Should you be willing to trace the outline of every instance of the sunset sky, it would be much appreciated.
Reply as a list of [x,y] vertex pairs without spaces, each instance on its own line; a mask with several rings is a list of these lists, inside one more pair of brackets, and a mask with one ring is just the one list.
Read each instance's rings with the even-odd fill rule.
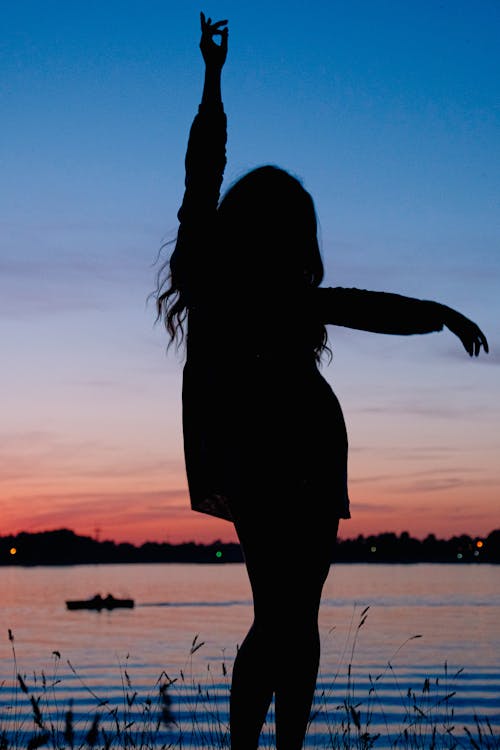
[[146,299],[154,288],[158,248],[175,236],[177,211],[183,192],[183,160],[189,127],[200,98],[203,67],[199,49],[199,12],[229,20],[229,55],[222,79],[229,126],[227,185],[256,164],[274,163],[299,176],[314,197],[320,222],[326,285],[392,291],[446,303],[475,320],[488,336],[491,352],[471,361],[451,332],[400,338],[330,327],[333,362],[322,369],[343,405],[350,441],[350,490],[353,519],[341,523],[341,536],[407,530],[414,535],[484,534],[500,526],[500,293],[500,121],[498,59],[500,4],[495,0],[397,2],[380,0],[213,2],[212,6],[166,0],[26,0],[2,5],[1,83],[0,288],[2,359],[1,377],[0,534],[68,527],[82,534],[132,542],[235,539],[231,524],[190,511],[183,463],[180,403],[182,356],[166,350],[167,336],[154,321],[154,305]]

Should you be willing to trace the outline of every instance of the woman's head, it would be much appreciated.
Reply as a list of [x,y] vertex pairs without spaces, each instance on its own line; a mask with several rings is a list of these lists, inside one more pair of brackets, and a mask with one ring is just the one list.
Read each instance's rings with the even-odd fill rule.
[[[180,242],[180,234],[168,267],[169,273],[166,278],[159,275],[157,298],[158,315],[163,318],[172,339],[183,336],[183,324],[191,299],[195,299],[199,293],[217,303],[247,304],[249,295],[259,300],[265,309],[267,300],[292,296],[299,305],[298,295],[309,288],[320,286],[324,271],[317,236],[317,221],[313,200],[300,181],[281,168],[267,165],[257,168],[244,175],[229,188],[220,201],[214,223],[210,228],[210,236],[204,237],[204,228],[199,232],[200,244],[206,243],[194,256],[200,266],[195,269],[191,266],[193,257]],[[326,346],[326,330],[319,325],[314,347],[318,358]]]
[[241,277],[238,281],[239,286],[251,286],[255,292],[277,286],[309,287],[319,285],[323,277],[323,267],[317,237],[317,220],[312,198],[297,179],[284,170],[274,166],[262,166],[247,173],[229,188],[220,202],[217,213],[215,246],[213,250],[217,277],[227,283],[236,264],[241,268]]

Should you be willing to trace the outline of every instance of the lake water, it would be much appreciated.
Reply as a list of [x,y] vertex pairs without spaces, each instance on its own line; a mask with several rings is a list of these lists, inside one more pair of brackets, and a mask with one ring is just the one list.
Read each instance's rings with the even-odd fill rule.
[[[250,589],[243,565],[191,565],[162,564],[20,568],[15,566],[1,568],[0,670],[0,727],[24,742],[41,729],[32,724],[33,698],[38,699],[44,718],[61,727],[70,699],[73,703],[75,730],[83,737],[96,711],[100,716],[100,725],[111,732],[116,720],[110,712],[114,707],[133,732],[157,717],[156,696],[165,676],[157,683],[163,670],[174,683],[169,687],[174,717],[183,728],[183,746],[210,747],[227,741],[227,701],[233,657],[252,620]],[[477,736],[474,712],[496,732],[500,725],[500,567],[489,565],[372,565],[350,564],[332,566],[324,591],[320,620],[322,655],[314,719],[307,737],[307,747],[331,747],[347,736],[351,745],[365,732],[380,735],[374,747],[393,747],[404,744],[404,731],[430,739],[433,730],[469,743],[463,725]],[[97,612],[66,610],[65,599],[87,598],[97,593],[134,598],[135,609]],[[155,733],[155,743],[174,741],[176,728]],[[22,693],[14,672],[24,675],[28,693]],[[262,745],[272,747],[272,720]],[[369,607],[366,622],[358,627],[364,608]],[[190,651],[195,636],[197,648],[191,656]],[[14,642],[9,641],[8,628],[13,632]]]

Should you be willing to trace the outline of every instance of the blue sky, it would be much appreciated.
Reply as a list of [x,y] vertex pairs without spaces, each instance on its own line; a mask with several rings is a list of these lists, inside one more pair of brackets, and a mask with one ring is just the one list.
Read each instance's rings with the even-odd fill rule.
[[[173,237],[183,186],[183,160],[188,131],[201,91],[202,63],[198,48],[200,12],[230,21],[229,54],[222,85],[229,124],[227,184],[256,164],[275,163],[300,176],[314,197],[320,221],[327,284],[386,290],[439,300],[457,308],[482,325],[493,352],[472,363],[450,333],[405,339],[332,329],[334,364],[325,370],[344,407],[351,436],[352,498],[360,513],[350,528],[358,530],[384,496],[391,511],[379,523],[396,524],[402,495],[433,511],[441,488],[460,488],[446,502],[459,504],[457,523],[467,524],[467,496],[483,497],[481,529],[495,525],[494,487],[498,488],[498,323],[500,310],[499,109],[498,49],[500,6],[495,2],[401,2],[217,3],[210,7],[187,2],[26,2],[4,4],[1,61],[0,310],[5,365],[0,379],[6,403],[1,432],[7,448],[0,500],[8,524],[21,525],[19,506],[26,509],[26,526],[44,527],[65,519],[127,536],[129,525],[118,531],[100,509],[130,489],[130,506],[150,508],[148,532],[161,538],[182,519],[188,525],[180,432],[180,359],[165,355],[165,340],[145,299],[154,286],[154,260],[162,242]],[[193,533],[202,534],[203,519],[196,520]]]

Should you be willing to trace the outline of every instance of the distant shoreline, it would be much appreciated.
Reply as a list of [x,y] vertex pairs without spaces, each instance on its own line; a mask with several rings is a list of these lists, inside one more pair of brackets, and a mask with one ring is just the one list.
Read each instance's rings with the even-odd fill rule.
[[[22,532],[16,535],[0,537],[0,566],[20,566],[24,567],[102,564],[152,564],[177,563],[210,564],[242,563],[243,557],[239,544],[216,541],[210,544],[200,544],[193,542],[177,544],[147,542],[139,546],[128,543],[116,543],[112,541],[100,541],[87,536],[80,536],[67,528],[35,533]],[[399,534],[387,533],[337,541],[332,557],[332,563],[413,564],[422,563],[450,563],[500,564],[500,529],[490,532],[486,537],[455,536],[447,540],[438,539],[431,533],[423,540],[413,538],[406,532]]]

